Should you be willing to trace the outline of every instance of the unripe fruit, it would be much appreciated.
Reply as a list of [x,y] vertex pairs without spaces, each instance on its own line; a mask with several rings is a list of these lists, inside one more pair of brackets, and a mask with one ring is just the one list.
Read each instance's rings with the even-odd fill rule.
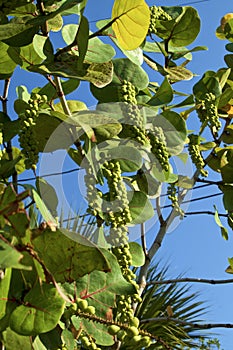
[[77,302],[79,308],[83,311],[88,307],[88,303],[87,300],[83,299],[78,299]]
[[88,307],[84,309],[84,312],[94,315],[95,313],[95,307],[93,306],[88,306]]
[[133,326],[137,327],[138,328],[140,322],[138,318],[137,317],[133,317],[130,321],[130,325]]
[[138,328],[134,326],[130,326],[127,330],[127,334],[130,336],[136,336],[140,333],[139,332]]
[[150,346],[152,342],[149,336],[144,336],[143,338],[142,336],[140,343],[141,347],[148,347]]
[[117,338],[122,341],[126,336],[127,334],[125,330],[121,330],[117,332]]
[[141,335],[136,335],[138,336],[133,336],[130,342],[131,345],[136,345],[134,346],[138,345],[138,344],[141,340]]
[[120,331],[120,327],[116,325],[112,325],[110,326],[109,326],[108,330],[109,334],[114,335],[115,335]]

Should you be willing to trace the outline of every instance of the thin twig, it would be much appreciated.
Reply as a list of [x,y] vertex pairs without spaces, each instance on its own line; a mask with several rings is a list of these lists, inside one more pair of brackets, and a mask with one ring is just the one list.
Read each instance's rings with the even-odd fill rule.
[[[48,174],[40,175],[41,178],[51,177],[53,176],[57,176],[61,175],[68,174],[79,171],[82,169],[80,168],[74,168],[76,169],[72,169],[65,171],[59,172]],[[35,178],[34,177],[30,177],[32,178],[20,179],[17,181],[18,183],[22,182],[26,182],[35,180]]]
[[158,317],[154,318],[150,318],[139,321],[143,324],[154,322],[159,322],[163,321],[168,322],[173,322],[182,325],[187,326],[191,326],[192,328],[201,329],[221,328],[233,328],[233,324],[229,323],[212,323],[204,324],[189,322],[179,319],[171,317]]
[[[188,215],[201,215],[199,214],[213,215],[213,216],[217,213],[210,211],[196,211],[194,212],[187,212],[186,211],[185,216]],[[218,216],[225,217],[227,218],[228,216],[228,214],[220,213],[218,213]]]
[[165,280],[157,281],[151,281],[147,282],[147,285],[161,285],[168,284],[185,283],[189,282],[194,283],[202,283],[214,285],[226,284],[230,284],[233,283],[233,279],[221,279],[217,280],[211,279],[193,278],[178,278],[176,279]]

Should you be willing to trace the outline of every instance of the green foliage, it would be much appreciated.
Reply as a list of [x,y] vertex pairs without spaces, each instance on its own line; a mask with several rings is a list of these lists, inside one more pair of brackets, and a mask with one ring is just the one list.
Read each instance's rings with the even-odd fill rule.
[[[224,239],[228,239],[228,227],[233,228],[232,180],[233,162],[233,75],[232,18],[226,15],[217,31],[218,38],[231,41],[225,46],[229,53],[224,58],[227,66],[216,71],[208,71],[195,83],[191,94],[174,89],[175,83],[191,79],[195,76],[186,66],[198,51],[205,50],[204,46],[190,47],[200,31],[200,19],[196,10],[189,6],[149,7],[144,0],[114,0],[111,19],[104,19],[98,22],[96,31],[90,31],[90,22],[85,10],[87,0],[4,1],[0,1],[0,79],[5,84],[1,99],[0,130],[0,343],[6,350],[15,349],[90,349],[115,348],[128,349],[197,348],[204,349],[213,344],[220,348],[217,340],[204,341],[200,334],[192,333],[199,327],[192,325],[203,310],[188,289],[171,284],[167,287],[152,283],[165,277],[164,271],[149,273],[150,264],[173,220],[178,217],[185,218],[182,203],[186,193],[194,187],[200,176],[222,176],[218,186],[223,195],[224,220],[215,206],[214,219]],[[64,228],[63,216],[58,217],[62,206],[60,194],[40,172],[41,156],[61,150],[71,158],[78,170],[83,170],[87,204],[70,215]],[[16,89],[17,97],[14,102],[8,94],[10,79],[18,80],[14,72],[17,67],[23,69],[25,75],[35,83],[31,92],[19,81]],[[152,244],[148,249],[144,229],[146,224],[158,214],[158,231]],[[88,109],[86,103],[78,99],[80,86],[85,86],[85,96],[97,99],[96,108]],[[188,161],[195,167],[190,178],[176,167],[177,159],[184,163]],[[170,202],[167,208],[169,215],[165,218],[159,204],[163,187]],[[128,232],[140,227],[141,244],[130,241]],[[198,127],[188,132],[187,119],[191,113],[197,117]],[[149,79],[145,64],[154,70],[153,81]],[[233,265],[231,257],[226,272],[232,273]],[[45,85],[36,86],[38,73]],[[59,35],[64,41],[58,49],[56,39]],[[73,24],[70,15],[76,15],[79,19]],[[22,189],[19,185],[22,178],[25,182]],[[68,99],[70,92],[76,97]]]

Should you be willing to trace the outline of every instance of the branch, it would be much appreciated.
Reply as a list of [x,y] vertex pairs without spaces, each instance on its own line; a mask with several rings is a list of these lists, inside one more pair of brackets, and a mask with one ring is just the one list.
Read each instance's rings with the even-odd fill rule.
[[173,322],[182,325],[187,326],[191,326],[192,328],[201,329],[221,328],[233,328],[233,324],[229,323],[214,323],[204,324],[189,322],[180,319],[169,317],[159,317],[155,318],[150,318],[143,320],[139,321],[143,324],[154,322],[159,322],[163,321],[168,322]]
[[176,279],[165,280],[157,281],[153,281],[147,282],[147,285],[160,285],[169,284],[184,283],[188,282],[197,283],[202,283],[215,285],[224,284],[228,284],[233,283],[233,279],[223,279],[217,280],[211,279],[193,278],[178,278]]
[[54,76],[54,82],[56,86],[56,88],[57,94],[61,103],[64,113],[70,117],[72,116],[72,114],[70,110],[66,99],[63,90],[61,83],[60,78],[56,76]]
[[[7,114],[7,101],[10,83],[10,78],[9,78],[5,79],[3,94],[0,98],[0,99],[2,103],[2,109],[3,113]],[[6,152],[8,155],[10,161],[12,161],[14,159],[13,154],[12,144],[11,140],[7,142],[6,148]],[[15,191],[17,194],[17,173],[15,169],[12,175],[12,180]]]
[[[194,212],[187,212],[186,211],[185,216],[188,215],[197,215],[202,214],[213,215],[214,217],[215,213],[216,212],[208,211],[198,211]],[[225,217],[227,218],[228,216],[228,214],[218,213],[218,216]]]

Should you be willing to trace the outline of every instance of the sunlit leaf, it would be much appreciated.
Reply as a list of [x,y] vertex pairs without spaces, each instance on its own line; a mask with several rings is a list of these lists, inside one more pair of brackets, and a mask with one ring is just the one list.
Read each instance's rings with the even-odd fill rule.
[[112,11],[112,19],[116,19],[112,25],[112,27],[116,35],[118,41],[121,47],[126,50],[133,50],[140,46],[147,34],[150,22],[150,12],[148,6],[144,0],[127,0],[127,2],[123,0],[115,0]]

